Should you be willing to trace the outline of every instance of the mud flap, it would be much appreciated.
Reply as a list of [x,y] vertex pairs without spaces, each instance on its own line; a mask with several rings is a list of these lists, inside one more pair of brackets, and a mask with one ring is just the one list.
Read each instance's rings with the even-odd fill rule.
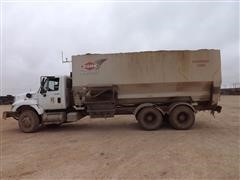
[[215,119],[215,115],[214,114],[216,110],[219,114],[221,112],[222,108],[221,106],[218,106],[214,107],[211,111],[211,113],[214,117]]

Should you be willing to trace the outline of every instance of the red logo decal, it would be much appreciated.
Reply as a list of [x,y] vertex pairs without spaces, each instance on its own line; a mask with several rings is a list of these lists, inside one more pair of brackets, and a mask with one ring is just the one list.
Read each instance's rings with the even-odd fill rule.
[[97,71],[100,67],[106,60],[107,59],[98,59],[100,60],[96,60],[93,62],[94,61],[89,61],[81,65],[81,68],[82,72],[93,72]]
[[96,68],[96,64],[92,62],[88,62],[81,66],[82,68],[90,71],[91,70],[95,69]]

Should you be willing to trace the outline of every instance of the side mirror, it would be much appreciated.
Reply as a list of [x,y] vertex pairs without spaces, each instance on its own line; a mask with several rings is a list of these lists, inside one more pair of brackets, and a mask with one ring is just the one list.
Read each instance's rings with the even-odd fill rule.
[[46,90],[41,86],[40,92],[41,94],[45,94],[46,92]]
[[46,96],[45,92],[46,94],[46,89],[44,89],[44,86],[46,81],[46,77],[41,77],[40,88],[40,95],[41,93],[44,97],[44,93],[45,95]]
[[41,82],[40,83],[41,87],[43,87],[45,83],[45,78],[43,77],[41,77]]

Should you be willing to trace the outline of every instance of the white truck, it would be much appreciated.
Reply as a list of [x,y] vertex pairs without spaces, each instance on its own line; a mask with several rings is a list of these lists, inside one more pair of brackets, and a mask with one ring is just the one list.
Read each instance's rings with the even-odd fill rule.
[[17,96],[10,111],[3,112],[3,119],[10,117],[15,118],[18,122],[20,129],[24,132],[36,132],[41,125],[48,125],[53,124],[58,125],[76,121],[88,115],[92,118],[105,118],[125,114],[134,114],[139,125],[146,130],[155,130],[162,126],[163,120],[168,120],[173,128],[181,130],[185,130],[191,128],[195,121],[195,113],[199,111],[209,110],[213,113],[216,111],[221,113],[221,108],[218,104],[220,94],[221,78],[221,71],[220,50],[211,50],[202,49],[193,51],[188,50],[184,51],[154,51],[125,53],[105,54],[91,54],[72,56],[72,72],[70,76],[42,76],[39,90],[34,93],[32,92]]

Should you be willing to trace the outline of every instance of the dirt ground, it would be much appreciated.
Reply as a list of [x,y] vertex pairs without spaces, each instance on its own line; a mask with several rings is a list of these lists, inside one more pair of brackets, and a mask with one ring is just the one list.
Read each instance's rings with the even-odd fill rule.
[[[109,119],[93,119],[85,118],[73,124],[66,124],[59,128],[42,128],[39,132],[27,134],[20,131],[16,121],[12,119],[6,120],[0,120],[1,132],[1,179],[113,179],[161,179],[165,178],[198,179],[239,179],[240,173],[240,150],[239,132],[240,122],[240,96],[221,96],[221,103],[223,110],[221,114],[216,114],[215,118],[211,116],[208,112],[197,113],[196,122],[192,130],[184,131],[179,131],[171,129],[168,125],[163,126],[160,130],[154,131],[144,131],[139,128],[133,116],[119,116]],[[11,106],[0,106],[0,114],[2,117],[2,111],[8,110]]]

